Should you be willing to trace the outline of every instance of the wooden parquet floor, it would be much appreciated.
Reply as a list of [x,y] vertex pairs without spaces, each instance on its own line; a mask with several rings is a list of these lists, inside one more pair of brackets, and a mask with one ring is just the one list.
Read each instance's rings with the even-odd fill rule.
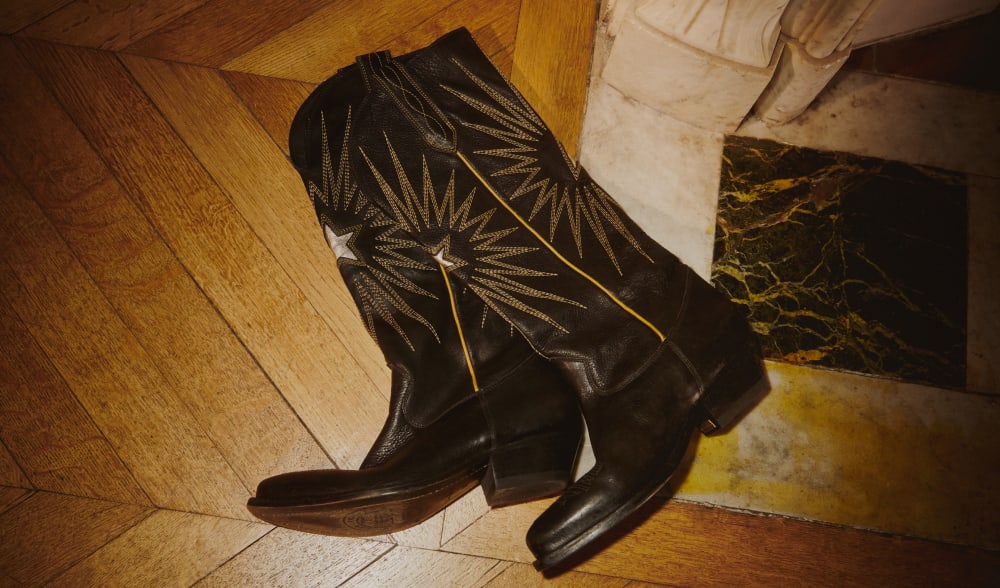
[[976,584],[996,571],[995,553],[676,502],[656,502],[644,521],[575,571],[547,580],[531,568],[523,533],[546,502],[490,511],[477,490],[423,525],[400,534],[363,540],[313,536],[271,527],[252,518],[243,506],[260,479],[286,470],[356,466],[381,426],[387,408],[388,372],[360,321],[320,232],[300,180],[287,161],[287,130],[293,114],[313,86],[362,53],[384,48],[399,52],[415,49],[457,26],[467,26],[570,146],[578,140],[597,2],[526,0],[303,0],[295,3],[270,0],[24,0],[0,6],[0,346],[0,586],[312,586],[518,586],[551,583],[571,586],[868,584],[915,585]]

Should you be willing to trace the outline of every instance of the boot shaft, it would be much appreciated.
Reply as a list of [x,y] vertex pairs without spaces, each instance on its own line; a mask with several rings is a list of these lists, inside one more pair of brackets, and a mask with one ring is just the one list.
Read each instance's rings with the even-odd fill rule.
[[365,467],[381,463],[413,436],[415,430],[428,427],[451,408],[477,392],[501,385],[533,351],[504,319],[492,311],[466,288],[452,282],[445,271],[448,261],[435,259],[426,249],[401,229],[398,223],[371,202],[360,187],[348,156],[355,126],[354,113],[366,94],[359,68],[349,66],[316,89],[299,110],[292,125],[289,141],[292,161],[302,177],[317,214],[322,233],[338,260],[339,268],[368,331],[380,347],[392,372],[389,418],[365,461]]

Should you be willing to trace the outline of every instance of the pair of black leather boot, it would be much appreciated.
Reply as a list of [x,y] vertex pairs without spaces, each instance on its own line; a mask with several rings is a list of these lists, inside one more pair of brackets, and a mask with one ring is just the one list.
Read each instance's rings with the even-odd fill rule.
[[[420,523],[480,482],[492,507],[563,493],[526,532],[539,570],[565,564],[635,511],[665,485],[685,454],[695,431],[715,433],[731,424],[758,396],[750,391],[765,380],[759,349],[742,311],[645,234],[565,152],[535,112],[484,55],[466,30],[458,29],[424,49],[394,59],[386,52],[365,55],[317,88],[297,113],[290,135],[291,156],[305,183],[342,273],[373,336],[394,372],[389,419],[361,469],[289,473],[263,481],[248,506],[258,518],[289,528],[336,535],[379,535]],[[569,480],[581,437],[581,410],[588,429],[597,464],[575,483]]]

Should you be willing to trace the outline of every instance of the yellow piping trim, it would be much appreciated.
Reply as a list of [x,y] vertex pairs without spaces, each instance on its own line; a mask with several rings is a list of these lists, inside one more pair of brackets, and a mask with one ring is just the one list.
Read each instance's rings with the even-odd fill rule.
[[495,190],[464,155],[460,151],[456,151],[459,158],[501,205],[517,219],[519,223],[531,233],[540,242],[563,263],[571,269],[592,283],[621,308],[652,330],[662,342],[666,339],[658,328],[619,299],[604,286],[591,276],[572,263],[561,254],[517,213]]
[[474,391],[478,392],[479,388],[470,353],[465,339],[463,330],[459,320],[456,303],[454,297],[453,291],[444,265],[438,262],[447,290],[448,294],[454,321],[459,334],[460,341],[462,346],[466,361],[469,370]]

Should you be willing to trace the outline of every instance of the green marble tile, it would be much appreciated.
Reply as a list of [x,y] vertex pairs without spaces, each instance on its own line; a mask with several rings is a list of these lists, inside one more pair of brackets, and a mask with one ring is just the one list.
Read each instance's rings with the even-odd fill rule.
[[724,151],[712,278],[719,288],[750,308],[753,326],[761,336],[767,358],[955,388],[964,387],[966,354],[967,254],[967,192],[965,175],[929,168],[842,153],[824,152],[756,139],[727,137]]

